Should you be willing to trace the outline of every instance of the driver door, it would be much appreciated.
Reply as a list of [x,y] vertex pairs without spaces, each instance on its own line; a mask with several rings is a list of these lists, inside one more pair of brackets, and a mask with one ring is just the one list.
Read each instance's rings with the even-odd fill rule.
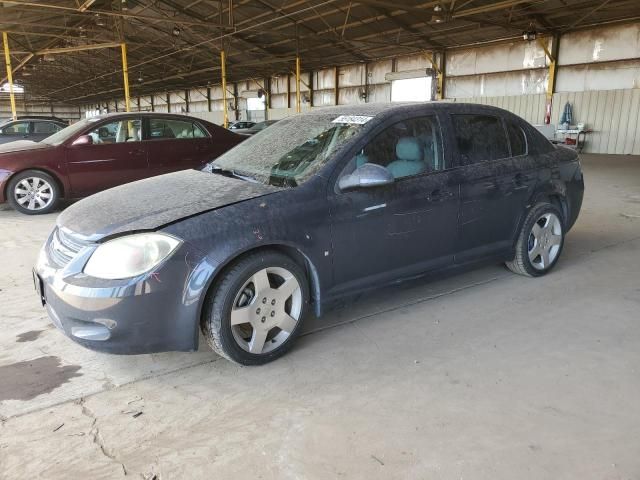
[[140,118],[126,118],[100,124],[88,133],[94,144],[72,145],[68,147],[67,156],[67,168],[73,196],[80,196],[89,195],[105,189],[144,178],[149,176],[146,145],[141,141],[142,123]]
[[455,242],[457,234],[457,218],[459,198],[459,185],[455,171],[450,169],[450,158],[444,155],[442,135],[438,118],[434,115],[408,119],[395,123],[376,135],[356,156],[349,160],[340,177],[354,171],[359,165],[368,162],[384,166],[394,174],[394,182],[389,185],[332,192],[329,199],[332,220],[333,260],[335,294],[358,290],[453,264]]

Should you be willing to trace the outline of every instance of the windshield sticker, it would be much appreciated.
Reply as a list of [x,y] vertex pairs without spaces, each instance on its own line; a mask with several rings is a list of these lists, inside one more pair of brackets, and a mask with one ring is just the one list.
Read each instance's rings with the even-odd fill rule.
[[375,117],[369,116],[347,115],[341,115],[332,121],[332,123],[355,124],[361,125],[366,123]]

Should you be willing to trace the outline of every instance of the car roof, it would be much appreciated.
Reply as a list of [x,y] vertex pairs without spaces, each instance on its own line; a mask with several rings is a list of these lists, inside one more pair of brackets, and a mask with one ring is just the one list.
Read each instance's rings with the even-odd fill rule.
[[165,117],[186,118],[194,120],[202,121],[206,122],[207,120],[185,114],[172,113],[164,112],[111,112],[107,113],[98,115],[88,118],[94,119],[93,121],[104,119],[128,116],[158,117]]
[[[27,115],[19,115],[18,117],[17,115],[17,120],[38,120],[53,121],[64,122],[64,120],[58,117],[52,116]],[[9,120],[13,120],[10,117]]]
[[429,102],[400,102],[370,103],[366,104],[323,107],[314,108],[312,111],[303,113],[302,116],[325,115],[342,115],[369,116],[373,117],[383,114],[393,114],[405,112],[423,111],[427,112],[430,111],[434,112],[443,110],[460,113],[471,110],[476,111],[480,110],[489,111],[496,113],[512,115],[508,111],[492,106],[480,104],[461,102],[439,101],[431,101]]
[[66,123],[64,120],[56,117],[37,116],[33,116],[29,115],[30,116],[18,116],[16,120],[14,120],[11,117],[0,120],[0,123],[3,124],[12,122],[17,121],[46,121],[60,123]]

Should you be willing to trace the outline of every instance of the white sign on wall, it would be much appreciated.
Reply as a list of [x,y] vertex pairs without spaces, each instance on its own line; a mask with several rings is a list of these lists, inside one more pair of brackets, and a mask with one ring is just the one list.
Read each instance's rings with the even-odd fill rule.
[[391,102],[402,102],[411,101],[422,102],[432,100],[432,77],[419,77],[417,78],[413,78],[394,80],[391,83]]

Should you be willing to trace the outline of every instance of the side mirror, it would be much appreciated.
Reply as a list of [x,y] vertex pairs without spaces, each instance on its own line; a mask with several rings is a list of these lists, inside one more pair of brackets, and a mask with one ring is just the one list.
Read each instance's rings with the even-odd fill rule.
[[93,138],[89,135],[81,135],[73,141],[72,146],[87,145],[91,145],[95,142],[93,142]]
[[390,184],[394,182],[394,177],[388,169],[380,165],[369,163],[365,163],[359,167],[352,173],[343,177],[339,181],[338,185],[341,191],[357,188],[364,188],[381,186]]

